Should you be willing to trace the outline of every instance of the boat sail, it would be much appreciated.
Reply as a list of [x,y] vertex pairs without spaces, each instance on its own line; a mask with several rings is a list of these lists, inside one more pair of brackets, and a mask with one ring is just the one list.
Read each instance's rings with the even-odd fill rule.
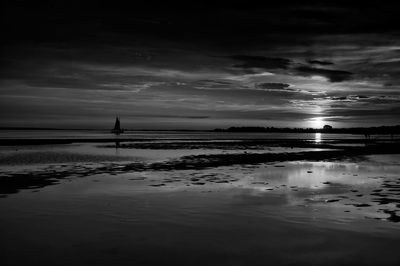
[[117,115],[114,127],[111,131],[111,133],[113,133],[117,135],[118,135],[124,132],[124,129],[121,129],[120,124],[120,120],[118,116]]

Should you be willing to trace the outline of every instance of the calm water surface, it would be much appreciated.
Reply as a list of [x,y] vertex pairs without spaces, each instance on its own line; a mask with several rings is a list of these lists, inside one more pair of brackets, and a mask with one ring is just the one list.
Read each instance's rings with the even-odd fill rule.
[[[196,132],[174,131],[125,131],[127,132],[117,137],[121,139],[201,139],[265,139],[329,139],[355,139],[362,138],[365,136],[349,134],[325,134],[305,133],[300,134],[294,133],[241,133],[219,132]],[[91,139],[114,138],[108,130],[0,130],[0,138],[42,138],[81,139]],[[381,138],[387,138],[387,136],[377,136]]]
[[[149,163],[166,161],[188,155],[205,154],[244,153],[243,150],[222,149],[211,146],[206,149],[116,149],[100,143],[76,143],[78,144],[0,147],[1,177],[21,173],[68,173],[57,184],[41,187],[26,188],[0,198],[1,265],[233,265],[399,265],[398,242],[400,238],[400,223],[390,219],[391,213],[399,215],[400,155],[375,155],[339,161],[300,161],[247,164],[188,170],[101,171],[87,175],[78,174],[112,163],[115,169],[131,162]],[[319,149],[303,148],[266,147],[245,152],[299,152]],[[181,137],[179,133],[173,137],[195,139],[201,135]],[[394,199],[389,203],[375,200],[384,198]],[[207,135],[211,140],[219,137]]]

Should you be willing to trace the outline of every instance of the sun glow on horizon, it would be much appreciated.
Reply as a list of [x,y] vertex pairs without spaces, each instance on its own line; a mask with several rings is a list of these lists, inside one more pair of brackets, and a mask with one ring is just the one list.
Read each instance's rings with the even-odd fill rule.
[[324,124],[325,124],[324,117],[314,117],[309,120],[309,122],[312,128],[319,128],[317,129],[323,128]]

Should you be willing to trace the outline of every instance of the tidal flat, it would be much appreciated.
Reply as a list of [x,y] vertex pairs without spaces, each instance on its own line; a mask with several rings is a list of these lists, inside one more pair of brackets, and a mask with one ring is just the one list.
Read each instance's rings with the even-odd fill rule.
[[400,261],[396,246],[400,238],[400,143],[397,139],[370,140],[354,139],[300,139],[285,140],[229,138],[223,139],[149,139],[140,140],[96,141],[75,140],[62,143],[52,140],[26,141],[21,145],[4,145],[0,147],[0,197],[1,265],[261,265],[398,265]]

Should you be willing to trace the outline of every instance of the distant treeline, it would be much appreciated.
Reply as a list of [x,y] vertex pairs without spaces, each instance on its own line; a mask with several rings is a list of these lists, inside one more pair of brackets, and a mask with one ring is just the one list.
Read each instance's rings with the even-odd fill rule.
[[343,128],[325,128],[321,129],[307,128],[287,128],[265,127],[232,127],[225,129],[214,129],[215,132],[255,132],[278,133],[330,133],[361,134],[368,135],[385,134],[389,134],[393,135],[396,134],[400,134],[400,124],[395,126],[388,126],[372,127],[364,128],[366,127]]

